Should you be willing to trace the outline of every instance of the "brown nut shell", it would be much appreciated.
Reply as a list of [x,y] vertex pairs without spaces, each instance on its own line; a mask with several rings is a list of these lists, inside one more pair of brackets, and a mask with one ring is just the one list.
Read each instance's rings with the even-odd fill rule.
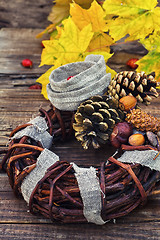
[[145,143],[145,139],[143,135],[138,133],[139,134],[134,134],[129,137],[128,141],[130,145],[135,146],[139,146],[144,144]]
[[133,96],[128,95],[124,97],[122,97],[119,101],[119,108],[124,111],[129,111],[129,110],[134,108],[135,107],[137,103],[137,99]]
[[133,130],[132,125],[126,122],[120,122],[115,125],[110,137],[110,141],[113,147],[114,146],[116,148],[120,148],[121,144],[127,143],[128,139],[128,137],[132,134]]

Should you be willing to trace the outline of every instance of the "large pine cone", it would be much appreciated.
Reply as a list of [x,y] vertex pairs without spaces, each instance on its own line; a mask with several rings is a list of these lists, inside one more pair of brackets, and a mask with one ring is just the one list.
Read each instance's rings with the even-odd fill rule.
[[84,149],[86,149],[89,147],[90,143],[92,144],[94,148],[99,148],[100,144],[104,144],[108,141],[109,137],[112,132],[114,125],[124,119],[124,113],[119,109],[118,108],[118,104],[112,100],[112,99],[107,96],[101,96],[97,95],[92,97],[88,100],[80,104],[75,115],[75,119],[76,123],[73,124],[73,127],[76,132],[75,135],[78,141],[81,141],[81,143]]
[[108,93],[113,99],[117,99],[118,100],[122,97],[129,95],[136,97],[138,101],[143,102],[149,104],[152,99],[148,94],[156,97],[160,96],[156,90],[157,83],[153,76],[149,75],[147,76],[144,72],[138,73],[131,71],[123,71],[119,73],[111,80],[109,87],[108,85]]
[[148,114],[140,109],[132,109],[126,116],[126,121],[132,123],[133,126],[138,129],[142,131],[149,131],[156,132],[160,131],[160,119],[157,118]]

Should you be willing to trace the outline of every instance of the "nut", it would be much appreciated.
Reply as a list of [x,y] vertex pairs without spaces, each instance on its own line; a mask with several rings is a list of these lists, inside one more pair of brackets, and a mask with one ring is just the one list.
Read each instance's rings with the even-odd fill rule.
[[157,137],[157,135],[150,131],[147,131],[146,134],[147,138],[152,146],[156,147],[158,142]]
[[132,125],[130,123],[124,122],[120,122],[116,124],[114,128],[110,137],[110,141],[113,147],[114,146],[116,148],[120,148],[121,144],[127,143],[128,139],[128,137],[132,134],[133,130]]
[[137,103],[137,99],[133,96],[128,95],[124,97],[122,97],[119,101],[119,108],[124,111],[129,111],[129,110],[134,108],[135,107]]
[[144,144],[145,143],[145,139],[143,135],[141,134],[134,134],[130,136],[128,140],[129,144],[133,146],[139,146]]

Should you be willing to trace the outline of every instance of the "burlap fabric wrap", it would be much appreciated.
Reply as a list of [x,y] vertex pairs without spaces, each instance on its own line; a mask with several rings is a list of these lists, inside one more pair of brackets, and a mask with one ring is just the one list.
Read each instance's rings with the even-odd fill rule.
[[96,175],[96,170],[94,167],[86,168],[82,168],[73,163],[73,167],[75,171],[75,176],[77,180],[81,195],[83,203],[83,213],[88,222],[90,222],[94,223],[98,225],[102,225],[105,224],[105,223],[101,217],[102,204],[101,201],[101,194],[102,196],[99,180],[97,176]]
[[37,161],[36,166],[24,180],[22,183],[21,187],[21,191],[24,198],[27,203],[29,204],[30,197],[33,191],[37,184],[44,176],[48,168],[53,165],[56,161],[59,161],[59,157],[54,153],[47,149],[44,149],[41,153],[37,159]]
[[[148,167],[153,170],[160,171],[160,154],[158,157],[158,151],[152,150],[148,150],[140,151],[136,150],[134,151],[128,151],[124,152],[122,156],[119,158],[117,159],[121,162],[126,163],[138,163],[144,166]],[[153,159],[156,157],[156,158],[154,161]]]
[[[77,62],[64,65],[52,71],[52,72],[49,78],[50,83],[47,85],[47,89],[48,97],[51,103],[57,108],[61,110],[72,111],[76,110],[80,103],[92,96],[98,94],[102,95],[106,90],[109,84],[111,79],[111,73],[106,74],[106,66],[104,58],[102,55],[88,55],[83,62]],[[66,79],[71,76],[74,76],[68,80]]]
[[31,126],[27,126],[27,127],[17,132],[12,138],[13,139],[19,139],[23,137],[23,136],[27,136],[32,138],[33,139],[37,141],[40,141],[43,147],[46,148],[50,148],[50,145],[51,147],[53,137],[47,132],[48,127],[46,122],[44,118],[39,116],[28,122],[28,123],[32,124]]

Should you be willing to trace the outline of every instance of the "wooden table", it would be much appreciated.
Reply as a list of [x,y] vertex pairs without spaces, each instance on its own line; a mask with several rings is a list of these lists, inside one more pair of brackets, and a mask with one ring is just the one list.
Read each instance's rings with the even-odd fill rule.
[[[41,39],[36,39],[36,35],[48,25],[46,18],[52,5],[52,0],[48,4],[43,0],[37,2],[29,1],[15,1],[7,5],[5,0],[0,0],[1,7],[0,10],[0,26],[3,27],[0,31],[0,149],[6,148],[10,131],[20,124],[25,123],[38,114],[38,109],[42,107],[48,110],[49,106],[49,102],[43,98],[39,90],[32,90],[28,89],[42,73],[46,71],[47,67],[38,68],[42,49],[41,44]],[[50,220],[32,215],[28,212],[28,207],[23,199],[17,199],[14,195],[8,181],[7,173],[0,173],[0,239],[19,239],[23,240],[30,239],[73,239],[81,240],[120,239],[160,239],[160,196],[149,198],[146,206],[137,209],[126,216],[118,219],[114,222],[112,221],[103,226],[97,226],[93,224],[52,224]],[[52,150],[59,155],[62,160],[73,161],[80,165],[82,164],[91,165],[99,165],[99,162],[106,160],[113,150],[108,148],[104,150],[93,150],[83,151],[79,143],[72,141],[66,143],[53,146]],[[118,71],[127,69],[125,64],[128,59],[132,57],[140,57],[145,54],[145,50],[141,46],[134,42],[129,44],[125,47],[121,46],[114,48],[115,54],[110,61],[109,65]],[[144,109],[155,116],[160,117],[159,102],[160,98],[153,100],[152,104],[148,107],[145,106]],[[20,63],[23,58],[29,58],[33,61],[34,65],[32,69],[23,68]]]

